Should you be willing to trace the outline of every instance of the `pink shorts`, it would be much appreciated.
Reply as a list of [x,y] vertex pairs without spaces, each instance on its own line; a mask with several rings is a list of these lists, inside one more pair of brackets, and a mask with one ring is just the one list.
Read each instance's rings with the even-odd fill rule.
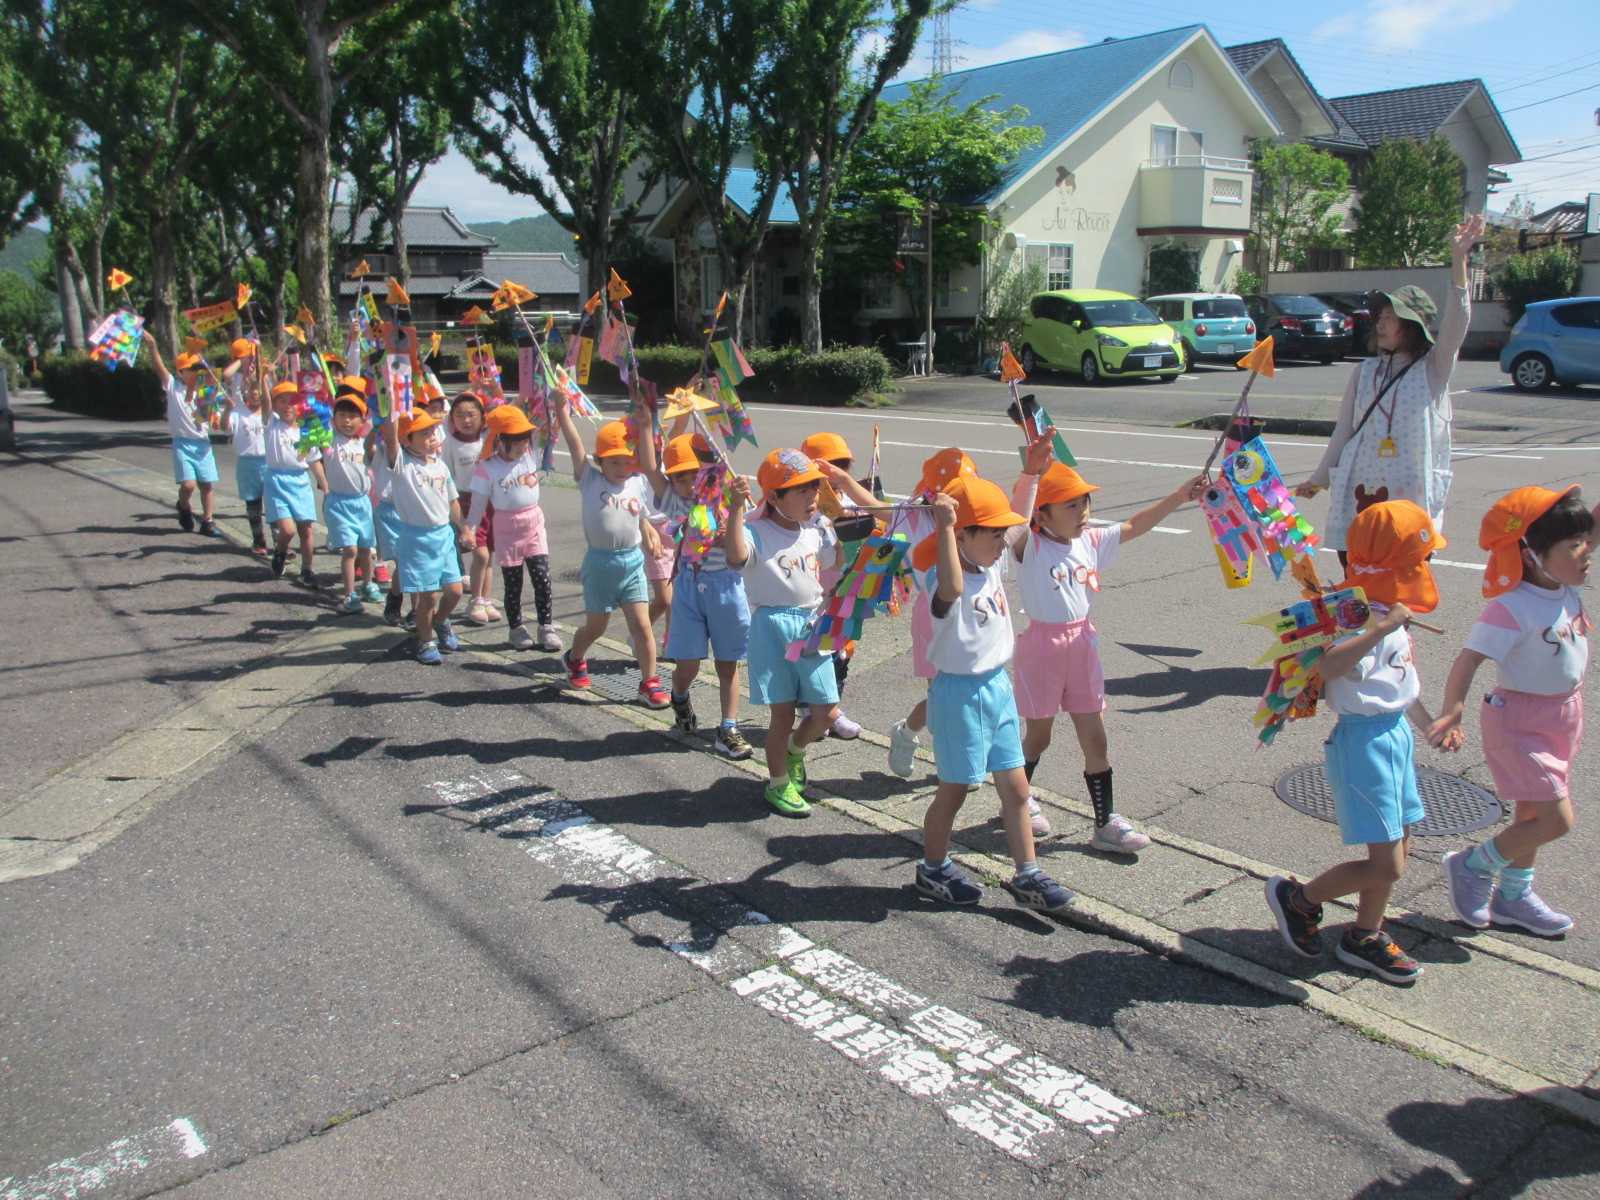
[[662,550],[660,554],[652,558],[647,556],[644,563],[645,578],[650,581],[666,581],[672,578],[677,556],[677,546],[665,532],[667,523],[656,525],[657,532],[661,535]]
[[484,519],[492,522],[494,561],[498,566],[520,566],[527,558],[548,553],[542,508],[535,506],[510,511],[494,510]]
[[1485,757],[1501,799],[1516,802],[1558,801],[1568,796],[1571,765],[1580,745],[1584,728],[1584,699],[1581,689],[1557,695],[1538,695],[1496,688],[1486,695],[1480,722]]
[[911,628],[914,677],[931,681],[939,672],[928,659],[928,648],[933,635],[930,596],[919,588],[915,595],[912,607]]
[[1017,640],[1014,656],[1016,704],[1019,716],[1032,720],[1051,720],[1059,713],[1099,713],[1107,708],[1103,667],[1097,651],[1097,632],[1087,619],[1063,623],[1033,621]]

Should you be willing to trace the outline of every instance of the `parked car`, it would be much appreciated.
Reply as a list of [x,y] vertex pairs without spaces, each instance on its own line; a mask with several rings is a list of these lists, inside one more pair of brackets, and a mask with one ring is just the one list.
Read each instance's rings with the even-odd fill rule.
[[1353,324],[1353,352],[1358,355],[1366,354],[1371,344],[1370,340],[1372,324],[1368,293],[1348,292],[1316,293],[1314,297],[1351,317]]
[[1154,376],[1168,383],[1186,370],[1176,333],[1139,300],[1123,292],[1077,289],[1035,293],[1020,338],[1019,359],[1024,370],[1031,373],[1039,367],[1076,371],[1086,384],[1097,384],[1116,377]]
[[1600,298],[1583,297],[1532,303],[1513,328],[1509,340],[1500,357],[1501,370],[1509,373],[1516,389],[1534,392],[1558,382],[1569,384],[1600,381]]
[[1186,293],[1152,297],[1144,301],[1149,308],[1178,334],[1186,365],[1191,368],[1195,361],[1207,359],[1233,361],[1252,350],[1256,342],[1256,324],[1250,317],[1241,297],[1232,294]]
[[1274,356],[1281,359],[1316,359],[1328,364],[1345,355],[1353,344],[1354,318],[1311,295],[1259,294],[1245,297],[1245,304],[1258,329],[1258,338],[1271,337],[1274,342]]

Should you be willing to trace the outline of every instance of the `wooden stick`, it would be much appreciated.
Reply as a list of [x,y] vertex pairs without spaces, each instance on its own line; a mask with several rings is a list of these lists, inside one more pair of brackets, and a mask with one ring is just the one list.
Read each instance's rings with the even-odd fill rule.
[[1438,634],[1443,634],[1448,631],[1444,628],[1423,621],[1413,616],[1409,619],[1408,624]]

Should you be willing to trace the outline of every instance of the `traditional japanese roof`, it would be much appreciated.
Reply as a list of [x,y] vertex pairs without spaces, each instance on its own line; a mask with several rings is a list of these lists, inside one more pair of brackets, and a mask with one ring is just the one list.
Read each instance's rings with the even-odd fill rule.
[[577,264],[558,251],[541,252],[489,252],[484,255],[482,274],[497,287],[507,278],[541,295],[576,295],[579,289],[579,269]]
[[[405,284],[407,294],[413,297],[449,295],[462,280],[457,275],[412,275]],[[342,296],[358,295],[362,281],[346,278],[339,281],[338,293]],[[375,275],[364,280],[377,293],[383,293],[387,287],[387,276]]]
[[[446,206],[408,206],[405,211],[406,240],[412,249],[483,249],[498,245],[496,239],[473,232]],[[365,209],[358,216],[352,236],[350,210],[346,205],[333,208],[330,221],[330,237],[335,244],[366,245],[373,242],[372,231],[378,215],[375,209]],[[387,245],[392,242],[392,233],[385,222],[378,240]]]

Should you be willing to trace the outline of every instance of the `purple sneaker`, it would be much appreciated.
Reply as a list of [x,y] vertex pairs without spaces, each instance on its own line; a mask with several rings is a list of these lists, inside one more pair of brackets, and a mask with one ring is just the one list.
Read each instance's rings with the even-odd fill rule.
[[859,737],[862,731],[862,726],[845,715],[841,710],[834,720],[830,729],[830,736],[843,740],[853,740]]
[[1517,900],[1507,900],[1502,893],[1496,892],[1488,908],[1489,919],[1494,925],[1519,927],[1540,936],[1557,937],[1569,932],[1575,925],[1569,916],[1554,911],[1530,888]]
[[1470,850],[1459,850],[1443,856],[1441,866],[1446,878],[1450,906],[1458,919],[1475,929],[1487,928],[1490,923],[1491,899],[1495,892],[1496,877],[1482,875],[1466,866]]

